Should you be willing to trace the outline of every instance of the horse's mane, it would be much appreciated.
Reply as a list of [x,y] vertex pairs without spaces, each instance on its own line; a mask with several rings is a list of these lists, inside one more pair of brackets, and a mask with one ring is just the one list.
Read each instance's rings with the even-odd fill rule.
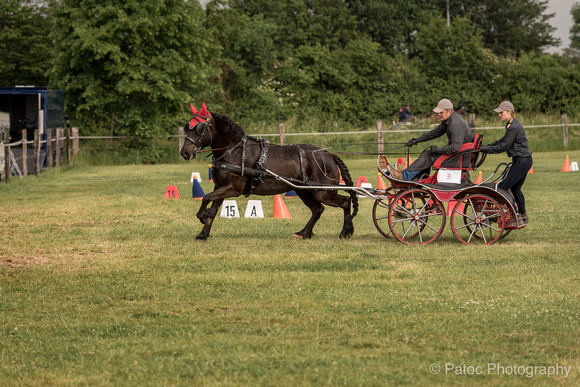
[[244,135],[245,133],[241,126],[228,117],[227,116],[211,112],[212,115],[217,124],[219,121],[220,130],[223,134],[229,137],[235,134]]

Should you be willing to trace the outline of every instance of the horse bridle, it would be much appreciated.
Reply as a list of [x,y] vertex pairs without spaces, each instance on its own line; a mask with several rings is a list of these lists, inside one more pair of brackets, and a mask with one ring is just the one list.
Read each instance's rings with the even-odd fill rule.
[[[214,137],[213,128],[211,122],[211,115],[208,115],[208,117],[204,117],[196,114],[192,120],[190,120],[190,130],[194,130],[200,137],[196,140],[192,139],[188,134],[185,138],[185,140],[191,142],[193,145],[193,152],[196,153],[200,152],[202,149],[199,145],[207,129],[209,128],[210,140],[210,144],[213,139],[213,135]],[[192,121],[197,118],[197,122],[193,128],[191,126]],[[203,121],[198,119],[200,118],[206,121],[202,122]]]

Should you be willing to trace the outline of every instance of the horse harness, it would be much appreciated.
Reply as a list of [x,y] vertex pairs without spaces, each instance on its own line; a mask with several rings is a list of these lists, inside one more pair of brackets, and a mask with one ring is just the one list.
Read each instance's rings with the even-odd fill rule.
[[[263,138],[256,138],[248,135],[244,135],[238,144],[231,148],[221,156],[211,161],[212,168],[220,169],[232,173],[238,174],[242,177],[247,176],[249,177],[242,195],[247,197],[253,193],[259,183],[263,182],[264,177],[272,177],[266,168],[268,157],[268,148],[269,142]],[[257,142],[260,146],[260,155],[256,163],[253,167],[245,167],[246,155],[246,148],[248,139]],[[303,149],[298,145],[292,145],[298,150],[302,179],[289,179],[305,185],[308,184],[305,171],[305,165],[304,161],[305,153]],[[229,155],[240,146],[242,147],[242,153],[240,165],[233,164],[219,161]]]

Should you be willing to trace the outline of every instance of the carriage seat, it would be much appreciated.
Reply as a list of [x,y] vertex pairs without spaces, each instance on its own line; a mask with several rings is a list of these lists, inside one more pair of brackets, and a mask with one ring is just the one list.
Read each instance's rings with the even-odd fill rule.
[[[437,170],[442,169],[463,170],[461,171],[475,170],[479,154],[479,148],[481,147],[483,135],[476,133],[473,142],[463,144],[458,152],[447,155],[443,155],[436,159],[432,167]],[[459,158],[459,164],[457,161]]]

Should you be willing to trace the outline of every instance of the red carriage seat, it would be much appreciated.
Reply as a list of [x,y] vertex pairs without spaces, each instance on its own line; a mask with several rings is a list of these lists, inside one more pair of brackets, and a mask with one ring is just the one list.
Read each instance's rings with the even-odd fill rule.
[[[463,144],[458,152],[452,154],[440,156],[433,165],[434,169],[438,170],[443,168],[448,169],[461,170],[466,171],[475,169],[479,157],[479,153],[478,151],[482,142],[483,135],[476,133],[473,142]],[[456,160],[459,159],[459,162]]]

